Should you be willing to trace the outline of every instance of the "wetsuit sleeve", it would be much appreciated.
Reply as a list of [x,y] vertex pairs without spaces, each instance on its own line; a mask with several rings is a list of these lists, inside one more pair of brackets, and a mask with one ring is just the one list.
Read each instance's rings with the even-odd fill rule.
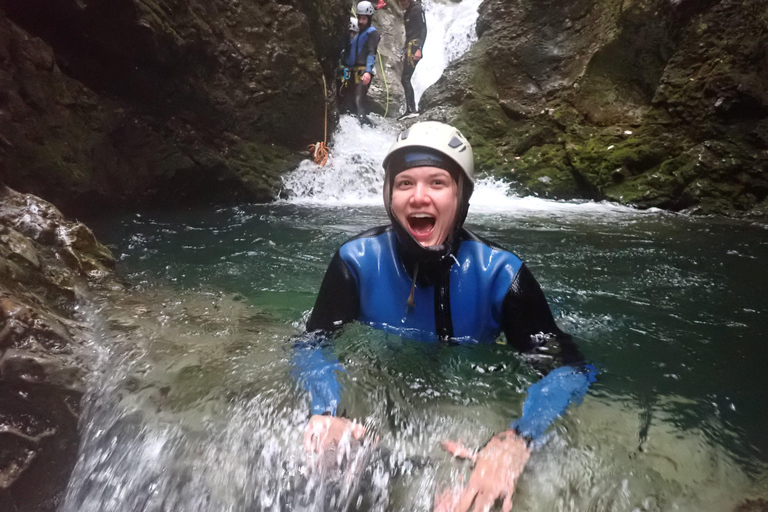
[[[540,381],[529,387],[521,418],[512,422],[510,426],[526,438],[534,440],[543,435],[549,425],[563,413],[571,403],[579,403],[597,377],[597,368],[584,362],[584,358],[572,338],[557,326],[541,289],[528,268],[522,265],[509,289],[502,306],[503,321],[502,326],[508,342],[522,352],[534,355],[533,367],[541,374],[546,374]],[[554,362],[565,365],[552,370]]]
[[340,398],[341,389],[336,374],[343,369],[334,355],[331,334],[345,324],[357,318],[359,309],[358,291],[353,277],[337,250],[324,277],[313,311],[307,324],[308,333],[293,343],[292,359],[293,375],[303,389],[310,393],[312,405],[312,414],[335,414]]
[[419,11],[415,14],[418,16],[417,21],[417,30],[414,38],[418,40],[418,48],[423,51],[423,47],[425,43],[427,35],[427,29],[425,13],[422,6],[420,5],[418,6]]
[[302,388],[310,394],[312,414],[328,414],[335,415],[340,398],[341,390],[336,375],[336,371],[344,371],[334,355],[331,340],[321,333],[308,333],[295,339],[292,345],[291,361],[292,365],[292,375]]
[[368,47],[368,54],[366,60],[366,72],[373,74],[375,66],[375,62],[377,51],[378,46],[380,39],[380,33],[377,31],[371,31],[368,37],[367,43]]

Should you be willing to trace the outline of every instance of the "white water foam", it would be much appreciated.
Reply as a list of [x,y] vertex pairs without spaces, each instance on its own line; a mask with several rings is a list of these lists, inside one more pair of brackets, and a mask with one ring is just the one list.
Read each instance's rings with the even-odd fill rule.
[[[333,155],[326,167],[319,167],[310,160],[303,161],[297,169],[286,175],[283,180],[283,196],[288,203],[332,207],[361,206],[382,206],[383,169],[381,164],[389,147],[394,141],[399,128],[378,117],[376,128],[361,127],[356,118],[349,116],[343,116],[334,138]],[[471,202],[470,215],[500,214],[507,215],[530,213],[557,215],[580,214],[603,215],[628,214],[642,214],[642,211],[607,202],[581,201],[559,201],[529,196],[518,196],[507,182],[491,178],[477,180]],[[658,212],[653,209],[645,212]]]
[[296,204],[310,204],[331,206],[342,205],[368,205],[381,204],[381,193],[383,185],[383,170],[381,164],[389,148],[394,141],[399,130],[397,126],[390,124],[378,116],[371,115],[371,119],[378,124],[374,127],[362,127],[354,116],[342,116],[331,147],[331,157],[326,167],[321,167],[310,160],[305,160],[293,171],[283,177],[283,190],[281,194],[288,202]]
[[514,214],[524,212],[543,212],[555,214],[580,214],[584,213],[595,214],[641,214],[645,212],[654,213],[661,211],[657,209],[640,210],[604,201],[600,202],[588,201],[561,201],[541,198],[533,196],[519,196],[512,189],[509,183],[491,178],[484,178],[477,181],[471,201],[469,214]]

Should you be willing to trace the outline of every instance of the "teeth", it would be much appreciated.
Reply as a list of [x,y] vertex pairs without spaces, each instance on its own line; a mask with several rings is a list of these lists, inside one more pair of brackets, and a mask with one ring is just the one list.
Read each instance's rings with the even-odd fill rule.
[[431,218],[434,217],[428,214],[412,214],[411,217],[416,218]]

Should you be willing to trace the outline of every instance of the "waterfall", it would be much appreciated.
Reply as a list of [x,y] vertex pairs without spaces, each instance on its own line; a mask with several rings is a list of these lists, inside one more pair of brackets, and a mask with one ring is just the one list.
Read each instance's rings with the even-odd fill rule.
[[[319,167],[310,160],[304,161],[293,171],[284,177],[282,196],[290,203],[332,206],[337,205],[380,205],[383,174],[381,163],[401,127],[396,122],[371,114],[375,127],[363,127],[351,116],[342,116],[338,127],[333,136],[332,157],[326,167]],[[481,0],[468,0],[458,3],[425,0],[423,4],[427,19],[428,34],[424,49],[424,57],[417,67],[412,80],[417,101],[427,88],[437,81],[448,64],[465,53],[476,40],[475,25]]]
[[417,104],[425,90],[439,79],[446,67],[453,61],[465,53],[476,40],[475,24],[478,17],[478,8],[482,0],[465,0],[459,3],[432,1],[423,2],[427,22],[428,34],[423,51],[424,57],[415,70],[412,80]]
[[[371,114],[375,127],[362,127],[353,116],[342,116],[334,134],[331,148],[332,156],[326,167],[320,167],[310,160],[305,160],[293,171],[284,176],[281,197],[288,203],[328,207],[345,206],[376,206],[382,204],[381,193],[383,182],[383,171],[381,164],[389,148],[402,126],[392,120]],[[412,80],[417,101],[428,87],[438,80],[448,64],[468,51],[476,40],[475,25],[481,0],[465,0],[459,3],[425,0],[423,4],[427,18],[428,34],[424,49],[424,57],[417,67]],[[469,214],[501,214],[514,215],[545,212],[550,215],[587,214],[600,215],[622,213],[637,214],[636,210],[606,203],[554,201],[535,197],[519,197],[505,181],[488,178],[477,180]]]

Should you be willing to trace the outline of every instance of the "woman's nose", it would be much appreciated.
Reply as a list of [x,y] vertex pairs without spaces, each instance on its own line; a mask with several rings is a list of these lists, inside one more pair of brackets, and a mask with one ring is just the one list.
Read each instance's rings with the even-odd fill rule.
[[411,197],[411,201],[415,203],[424,203],[429,201],[429,197],[428,190],[427,186],[424,184],[418,183],[414,188],[413,193]]

